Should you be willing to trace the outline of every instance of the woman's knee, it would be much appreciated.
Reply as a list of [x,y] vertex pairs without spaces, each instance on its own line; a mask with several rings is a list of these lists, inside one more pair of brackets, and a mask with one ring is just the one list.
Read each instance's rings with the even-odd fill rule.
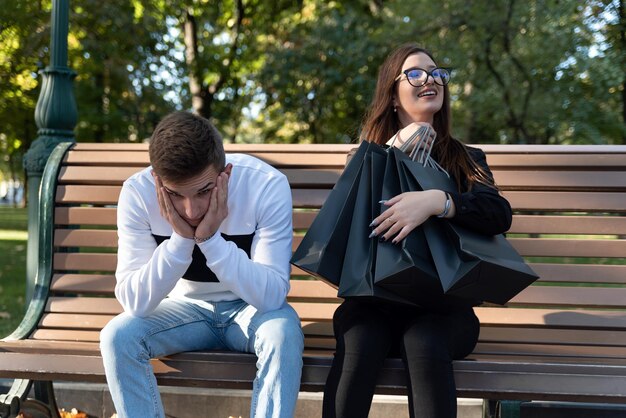
[[451,356],[449,348],[449,343],[446,332],[432,323],[425,321],[412,324],[405,332],[403,340],[404,350],[408,356],[417,359],[423,359],[428,361],[435,360],[449,360]]

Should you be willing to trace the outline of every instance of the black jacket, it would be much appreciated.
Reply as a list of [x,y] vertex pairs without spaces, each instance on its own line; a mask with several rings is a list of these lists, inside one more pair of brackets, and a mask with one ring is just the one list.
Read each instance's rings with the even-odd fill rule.
[[[453,191],[450,195],[455,205],[456,211],[455,216],[450,221],[478,232],[489,235],[494,235],[506,232],[510,228],[512,220],[512,210],[508,201],[493,188],[480,183],[474,183],[470,191],[462,193]],[[482,150],[477,148],[467,147],[471,157],[492,179],[493,177],[486,160],[486,155]]]

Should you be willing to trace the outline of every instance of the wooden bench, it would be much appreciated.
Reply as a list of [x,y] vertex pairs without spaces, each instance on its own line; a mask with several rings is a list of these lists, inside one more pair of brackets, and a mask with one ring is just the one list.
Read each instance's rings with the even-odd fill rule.
[[[557,400],[612,403],[626,403],[626,200],[626,146],[483,146],[497,181],[516,212],[508,237],[520,253],[525,256],[542,279],[513,299],[507,306],[483,306],[476,308],[482,324],[479,344],[470,358],[454,363],[459,396],[503,400]],[[20,403],[34,409],[56,408],[51,381],[106,382],[98,346],[99,330],[122,309],[113,295],[117,240],[115,206],[123,180],[149,163],[145,144],[60,144],[51,156],[42,180],[39,232],[40,252],[34,296],[19,329],[0,342],[0,377],[17,379],[9,394],[3,396],[2,416],[16,413]],[[227,152],[251,153],[275,166],[289,176],[294,202],[294,249],[343,169],[349,145],[227,145]],[[331,362],[334,345],[330,318],[340,302],[334,289],[294,268],[289,299],[301,316],[306,342],[301,391],[322,391]],[[186,352],[152,362],[160,385],[250,389],[255,372],[255,357],[249,354],[217,352]],[[376,392],[394,394],[405,393],[405,377],[400,359],[388,359]],[[37,401],[25,401],[27,390],[34,381]]]

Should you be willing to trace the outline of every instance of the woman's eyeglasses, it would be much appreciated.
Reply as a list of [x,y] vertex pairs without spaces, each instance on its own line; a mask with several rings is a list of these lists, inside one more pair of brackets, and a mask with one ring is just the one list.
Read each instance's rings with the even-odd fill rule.
[[451,77],[449,71],[443,68],[435,68],[429,71],[421,68],[411,68],[413,69],[408,69],[402,72],[395,80],[396,81],[400,80],[404,75],[411,86],[420,87],[424,85],[428,82],[428,76],[432,77],[435,84],[442,86],[447,85]]

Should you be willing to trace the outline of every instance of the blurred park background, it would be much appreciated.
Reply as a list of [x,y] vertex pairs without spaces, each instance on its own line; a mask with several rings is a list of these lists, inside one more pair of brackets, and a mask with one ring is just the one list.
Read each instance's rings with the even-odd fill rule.
[[[346,143],[356,141],[362,116],[372,96],[378,67],[390,50],[402,43],[415,42],[433,51],[441,66],[452,69],[453,134],[467,143],[538,144],[626,144],[626,22],[624,0],[400,0],[220,0],[70,0],[68,65],[77,75],[72,84],[79,114],[75,134],[77,142],[144,142],[160,118],[174,109],[190,109],[213,120],[227,141],[245,143]],[[0,326],[0,336],[13,329],[23,307],[26,222],[23,157],[38,135],[34,114],[43,78],[40,72],[50,63],[51,0],[0,0]]]
[[[355,141],[365,108],[372,97],[378,66],[391,49],[404,42],[417,42],[433,51],[441,66],[452,68],[453,126],[455,135],[468,143],[620,144],[626,142],[626,22],[623,0],[440,0],[354,0],[350,1],[292,0],[70,0],[68,66],[77,73],[73,86],[78,108],[77,142],[143,142],[163,114],[175,109],[191,109],[212,119],[229,142],[337,143]],[[49,64],[51,0],[0,0],[0,184],[0,199],[19,187],[23,180],[22,157],[37,136],[34,114],[41,84],[39,71]]]

